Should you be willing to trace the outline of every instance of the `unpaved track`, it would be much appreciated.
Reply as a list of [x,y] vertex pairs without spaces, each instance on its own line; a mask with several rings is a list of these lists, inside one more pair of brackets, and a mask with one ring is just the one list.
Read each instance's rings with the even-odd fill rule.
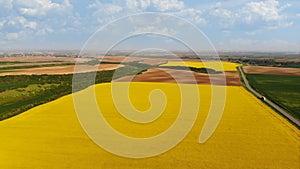
[[[280,107],[276,104],[269,100],[270,99],[265,98],[263,101],[270,105],[270,106],[276,110],[289,120],[296,125],[297,125],[298,128],[300,128],[300,121],[295,118],[292,116],[286,111]],[[252,88],[247,79],[243,71],[241,66],[239,66],[238,69],[245,84],[246,88],[256,96],[256,97],[260,98],[265,97],[262,95]]]

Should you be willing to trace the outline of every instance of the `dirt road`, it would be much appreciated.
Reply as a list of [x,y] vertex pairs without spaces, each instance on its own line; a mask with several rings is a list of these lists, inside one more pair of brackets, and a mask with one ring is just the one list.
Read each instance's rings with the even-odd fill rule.
[[292,116],[286,111],[279,106],[268,99],[266,98],[262,95],[253,89],[249,83],[243,71],[241,66],[239,66],[238,69],[240,73],[245,85],[247,89],[251,92],[257,97],[262,99],[262,101],[263,101],[269,105],[274,109],[276,110],[286,118],[296,125],[299,129],[300,127],[300,121],[295,118]]

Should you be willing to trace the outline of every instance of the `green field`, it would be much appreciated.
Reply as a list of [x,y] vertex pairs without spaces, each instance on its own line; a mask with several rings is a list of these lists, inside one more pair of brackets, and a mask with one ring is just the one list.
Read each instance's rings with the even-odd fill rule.
[[48,67],[63,66],[74,65],[74,63],[62,63],[60,64],[46,64],[40,65],[42,64],[38,65],[33,65],[17,66],[1,67],[0,70],[0,72],[5,72],[16,71],[18,69],[22,69],[35,68]]
[[[83,73],[77,74],[77,78],[81,80],[77,82],[72,82],[73,76],[72,74],[64,75],[29,75],[7,76],[0,76],[0,121],[11,117],[21,113],[33,107],[56,99],[62,96],[72,93],[72,86],[74,91],[78,91],[83,89],[91,85],[100,83],[111,82],[112,78],[117,78],[129,75],[135,75],[147,70],[150,66],[145,64],[133,63],[129,63],[124,66],[115,70],[100,71],[96,73],[91,72],[89,73]],[[115,71],[116,73],[114,77]]]
[[288,76],[276,75],[254,74],[247,74],[247,79],[248,79],[251,86],[270,100],[271,100],[285,109],[293,116],[298,119],[300,119],[300,87],[299,89],[300,80],[299,76]]
[[9,65],[16,64],[29,63],[27,62],[13,61],[3,61],[5,62],[0,62],[0,65]]

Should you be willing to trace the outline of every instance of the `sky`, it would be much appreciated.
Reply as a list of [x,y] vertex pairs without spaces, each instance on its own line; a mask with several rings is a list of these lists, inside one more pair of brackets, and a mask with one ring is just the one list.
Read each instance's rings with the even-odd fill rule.
[[[146,12],[152,12],[174,16],[186,21],[193,25],[205,35],[217,50],[222,51],[228,51],[293,52],[300,52],[300,1],[296,0],[223,0],[221,1],[213,0],[103,0],[0,0],[0,51],[19,50],[81,50],[87,42],[101,27],[102,30],[105,26],[111,29],[106,29],[105,35],[97,37],[105,39],[102,43],[110,40],[109,38],[125,30],[130,31],[129,27],[138,22],[135,17],[127,22],[119,22],[119,20],[127,16],[136,15]],[[147,36],[133,38],[122,45],[117,49],[124,49],[145,48],[154,43],[158,46],[172,50],[181,49],[169,42],[171,40],[165,37],[155,38]],[[160,30],[166,33],[172,33],[175,37],[177,32],[189,32],[186,28],[181,26],[175,20],[173,24],[169,23],[166,27],[156,26],[165,24],[163,20],[153,22],[150,18],[146,18],[143,23],[150,22],[156,23],[142,29],[150,31]],[[108,27],[112,24],[117,22],[116,26]],[[193,40],[197,43],[196,39]]]

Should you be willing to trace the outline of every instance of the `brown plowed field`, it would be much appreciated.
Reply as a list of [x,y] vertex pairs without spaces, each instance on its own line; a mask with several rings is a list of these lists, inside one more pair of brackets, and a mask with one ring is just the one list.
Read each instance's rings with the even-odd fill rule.
[[186,61],[201,62],[201,60],[199,59],[186,59],[174,58],[162,58],[164,57],[158,58],[153,58],[139,57],[129,56],[131,57],[121,56],[104,56],[102,59],[103,62],[135,62],[152,65],[158,65],[166,63],[169,61],[171,62],[171,61],[175,62],[176,61]]
[[251,74],[266,74],[281,75],[298,76],[300,76],[300,68],[289,68],[275,67],[257,66],[245,66],[243,67],[246,73]]
[[[193,83],[202,84],[210,84],[213,82],[217,85],[224,85],[224,83],[222,79],[223,75],[221,74],[210,74],[192,72],[184,70],[179,70],[163,68],[153,68],[141,74],[134,76],[129,76],[123,77],[115,80],[113,81],[122,82],[130,82],[128,81],[136,82],[161,82],[176,83],[195,84]],[[239,74],[236,70],[235,72],[228,71],[225,72],[226,81],[226,85],[229,86],[241,86],[241,84]]]

